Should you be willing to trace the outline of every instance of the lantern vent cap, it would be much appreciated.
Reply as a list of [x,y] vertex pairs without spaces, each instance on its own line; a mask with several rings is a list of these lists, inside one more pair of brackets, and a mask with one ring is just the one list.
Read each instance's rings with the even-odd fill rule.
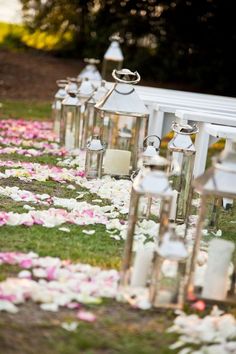
[[104,150],[104,146],[103,146],[99,137],[100,136],[94,135],[91,140],[87,145],[87,149],[91,151],[99,151]]
[[180,134],[186,135],[190,135],[198,133],[199,130],[196,124],[191,125],[187,124],[180,123],[176,122],[173,122],[172,125],[172,129],[175,133]]
[[181,237],[177,235],[175,229],[176,225],[171,225],[167,231],[163,236],[162,242],[157,246],[156,250],[157,252],[162,258],[167,259],[171,261],[183,261],[187,259],[189,254],[186,246],[184,241]]

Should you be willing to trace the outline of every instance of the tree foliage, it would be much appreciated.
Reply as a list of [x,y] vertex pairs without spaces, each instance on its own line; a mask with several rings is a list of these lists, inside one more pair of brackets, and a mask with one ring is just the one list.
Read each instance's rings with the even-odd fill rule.
[[217,93],[235,95],[234,89],[236,76],[234,68],[235,60],[234,48],[236,43],[236,27],[234,23],[236,8],[236,2],[232,0],[120,0],[22,0],[25,22],[33,31],[37,28],[54,33],[62,33],[69,30],[73,33],[73,51],[82,57],[85,56],[102,57],[107,46],[109,36],[118,31],[124,39],[123,47],[127,67],[138,69],[145,78],[151,78],[160,82],[173,82],[191,86],[197,89]]

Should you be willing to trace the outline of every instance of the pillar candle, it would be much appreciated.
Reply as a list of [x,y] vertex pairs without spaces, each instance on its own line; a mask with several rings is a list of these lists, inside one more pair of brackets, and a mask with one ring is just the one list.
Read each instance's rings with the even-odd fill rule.
[[223,300],[227,297],[228,277],[228,273],[229,267],[233,252],[235,247],[233,242],[229,241],[215,239],[210,242],[209,249],[207,267],[203,284],[202,296],[206,298],[218,300]]
[[178,196],[178,192],[177,190],[173,190],[172,195],[172,200],[170,214],[169,219],[171,220],[175,220],[176,218],[177,201]]
[[130,164],[131,156],[131,152],[129,151],[120,150],[112,149],[107,149],[105,154],[104,167],[104,174],[117,175],[129,175]]
[[153,247],[143,246],[142,246],[137,249],[135,257],[134,264],[131,277],[131,281],[130,283],[131,287],[145,287],[147,282],[150,271],[154,251]]

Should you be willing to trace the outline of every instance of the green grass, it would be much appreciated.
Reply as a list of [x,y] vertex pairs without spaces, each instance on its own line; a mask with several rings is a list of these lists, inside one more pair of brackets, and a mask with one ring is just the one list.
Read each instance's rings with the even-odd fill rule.
[[0,118],[4,119],[5,118],[14,118],[35,119],[44,119],[49,120],[51,116],[51,104],[48,102],[23,101],[9,100],[1,100],[0,103],[1,103],[0,112]]

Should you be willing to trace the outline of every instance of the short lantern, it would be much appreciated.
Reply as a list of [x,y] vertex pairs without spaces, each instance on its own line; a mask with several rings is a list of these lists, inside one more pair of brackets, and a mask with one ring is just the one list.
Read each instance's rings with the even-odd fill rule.
[[60,142],[61,146],[65,146],[68,150],[72,149],[76,149],[80,147],[81,133],[80,127],[81,123],[81,103],[77,96],[77,91],[69,90],[66,97],[62,102],[61,120],[60,129]]
[[198,128],[194,125],[192,126],[187,124],[177,123],[175,122],[171,125],[174,132],[174,136],[172,140],[168,143],[168,154],[169,158],[172,163],[171,169],[171,173],[172,187],[174,192],[177,199],[174,220],[179,223],[183,223],[187,220],[191,197],[191,185],[192,181],[194,164],[195,154],[196,150],[193,142],[190,136],[198,132]]
[[154,217],[159,220],[160,225],[157,233],[156,238],[161,237],[164,235],[168,228],[172,197],[172,192],[166,172],[163,169],[163,162],[159,163],[154,157],[153,162],[150,164],[150,168],[137,175],[133,182],[130,203],[128,221],[128,228],[123,258],[122,263],[120,284],[121,288],[129,287],[133,288],[138,287],[147,287],[150,280],[150,274],[153,252],[147,247],[139,249],[134,252],[133,246],[136,229],[138,228],[142,213],[143,205],[147,198],[158,198],[161,202],[161,209]]
[[[100,123],[101,132],[103,141],[107,144],[107,148],[104,165],[104,172],[108,174],[119,175],[130,175],[131,172],[137,168],[137,162],[139,154],[142,150],[142,143],[146,134],[149,114],[147,109],[143,102],[139,97],[136,92],[133,85],[138,83],[140,80],[140,75],[136,72],[132,72],[126,68],[119,71],[114,70],[112,75],[116,82],[113,87],[101,101],[94,106],[98,114],[98,118],[97,122]],[[111,169],[111,165],[106,162],[115,159],[118,167],[118,161],[122,163],[121,169]]]
[[56,135],[59,136],[60,132],[60,128],[61,112],[61,105],[63,100],[66,96],[67,94],[65,88],[68,83],[68,81],[66,80],[57,80],[56,83],[58,87],[58,91],[56,93],[54,97],[54,101],[52,106],[53,126],[53,130]]
[[143,165],[149,165],[151,159],[157,155],[160,147],[161,141],[161,139],[156,135],[149,135],[147,136],[146,136],[143,142],[143,148],[142,161]]
[[96,65],[100,63],[100,60],[98,59],[90,58],[86,58],[85,57],[84,62],[88,64],[85,67],[80,73],[78,76],[78,81],[81,81],[86,78],[92,81],[99,82],[103,79],[102,78],[101,75],[96,66]]
[[104,145],[101,142],[101,141],[97,135],[94,135],[91,140],[91,141],[87,143],[86,155],[85,166],[85,174],[87,179],[101,178],[102,176],[102,169],[103,157],[105,149]]
[[187,261],[188,257],[188,251],[183,239],[175,233],[175,224],[171,224],[164,234],[159,235],[158,242],[154,252],[154,256],[151,275],[150,290],[150,301],[154,307],[176,309],[181,309],[183,306],[185,298]]
[[[227,287],[229,264],[235,246],[224,240],[217,240],[223,242],[213,243],[209,248],[208,263],[203,284],[196,286],[196,279],[197,261],[199,253],[203,229],[206,227],[208,214],[207,211],[207,202],[215,199],[219,199],[219,210],[222,205],[222,198],[236,199],[236,142],[232,142],[232,148],[225,149],[218,157],[213,159],[212,167],[206,170],[204,174],[193,181],[194,190],[201,195],[201,201],[196,232],[189,273],[187,292],[188,294],[195,293],[197,296],[213,300],[225,301],[235,299],[232,301],[236,302],[235,289],[235,283],[229,292]],[[235,219],[235,215],[232,215],[232,219]],[[234,277],[230,280],[234,283]],[[223,207],[219,212],[223,211]]]
[[120,70],[121,69],[123,64],[124,58],[122,51],[120,47],[120,44],[122,40],[120,36],[118,35],[114,35],[110,37],[110,39],[111,43],[104,55],[103,59],[102,72],[102,78],[105,80],[109,80],[111,74],[114,69]]

